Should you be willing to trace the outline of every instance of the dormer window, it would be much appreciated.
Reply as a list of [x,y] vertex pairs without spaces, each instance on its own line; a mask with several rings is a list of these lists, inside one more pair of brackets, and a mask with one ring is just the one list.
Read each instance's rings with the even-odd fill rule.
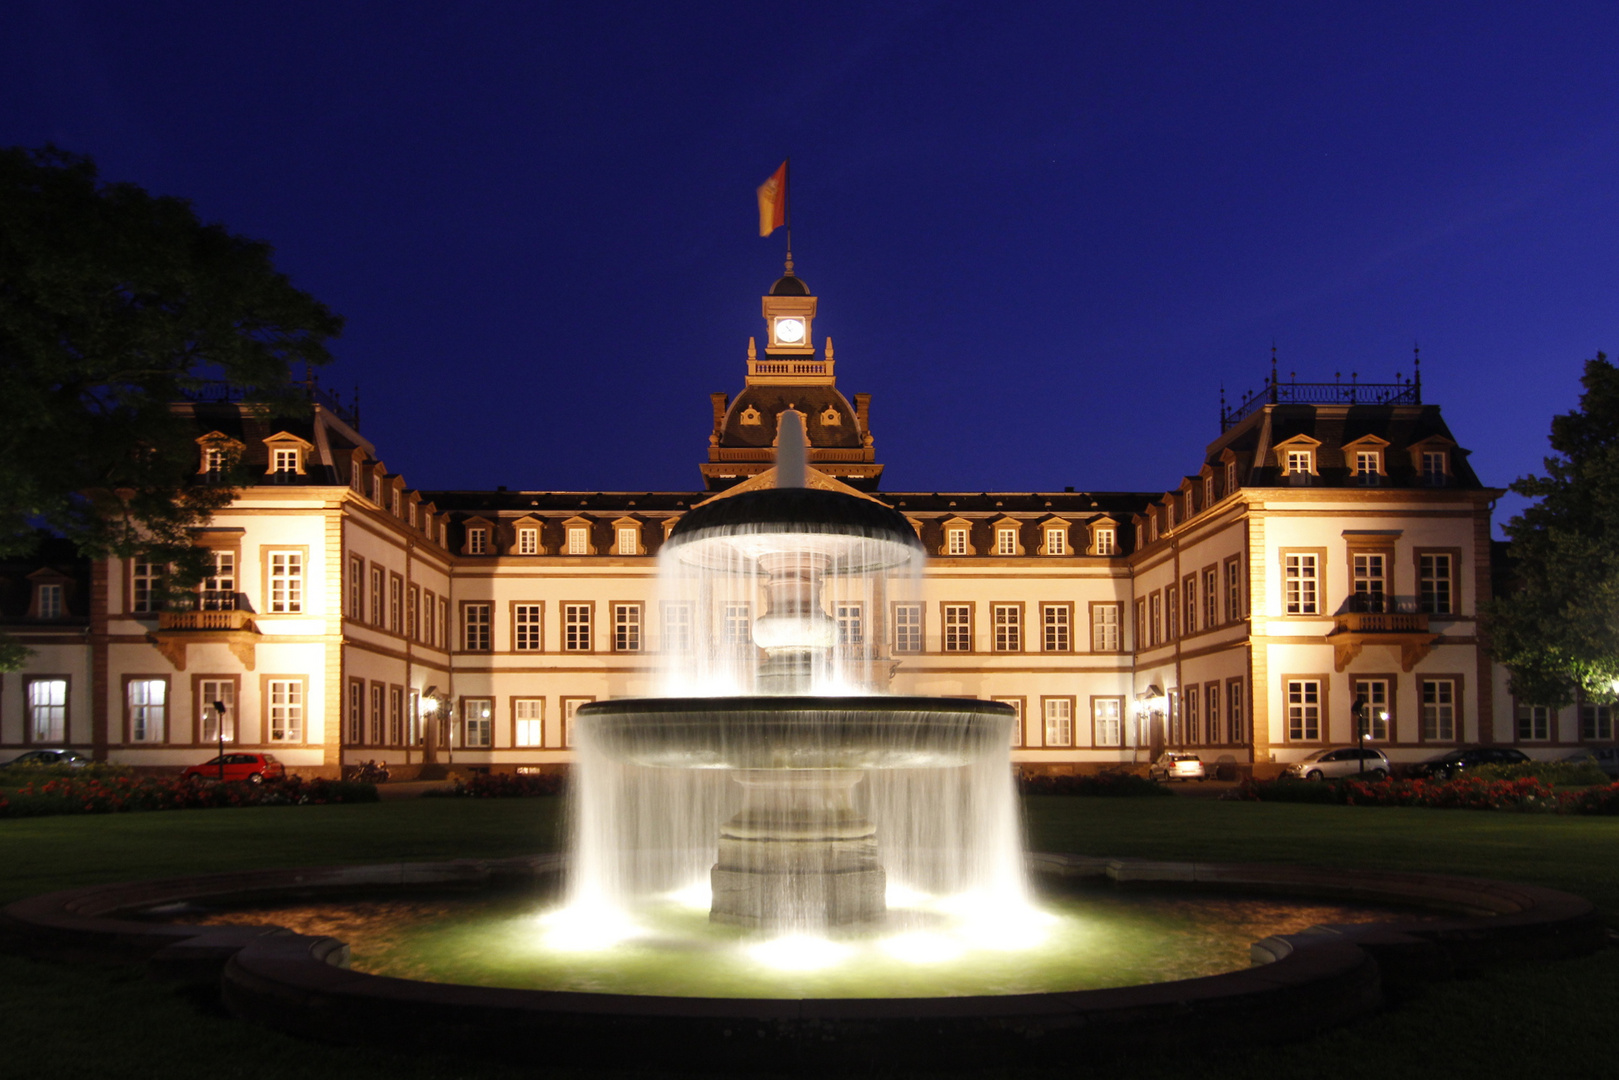
[[1421,474],[1423,484],[1429,486],[1444,486],[1448,480],[1448,454],[1444,451],[1424,450],[1421,455]]
[[277,474],[294,474],[300,471],[299,467],[300,451],[295,448],[277,448],[272,451],[272,459],[271,472]]
[[633,526],[620,526],[616,528],[617,548],[617,554],[627,556],[639,555],[639,529]]
[[37,585],[37,617],[41,619],[56,619],[61,618],[64,612],[63,597],[63,586],[57,582]]
[[1002,556],[1012,556],[1017,554],[1017,530],[1012,527],[1002,527],[997,529],[996,536],[996,554]]
[[1109,527],[1095,529],[1095,554],[1100,555],[1113,555],[1117,553],[1117,546],[1116,529]]
[[567,533],[567,554],[572,555],[585,555],[589,553],[589,531],[586,525],[568,526]]
[[226,467],[226,453],[224,448],[216,445],[205,447],[203,451],[202,471],[211,478],[216,478],[223,473]]
[[964,528],[952,528],[947,530],[946,537],[946,554],[952,556],[964,556],[968,554],[968,530]]
[[1067,534],[1065,529],[1059,528],[1047,528],[1045,532],[1045,554],[1049,556],[1061,556],[1067,554]]
[[1215,504],[1215,480],[1211,473],[1203,478],[1203,509],[1207,510],[1210,507]]
[[474,555],[482,555],[488,552],[488,530],[483,527],[472,527],[467,530],[467,553]]
[[399,489],[396,487],[391,490],[391,512],[396,518],[401,516],[400,495]]
[[1150,540],[1155,541],[1159,538],[1159,524],[1158,515],[1149,513],[1149,532]]
[[1382,473],[1381,452],[1374,450],[1362,450],[1355,453],[1354,468],[1356,483],[1362,486],[1377,486],[1380,482]]
[[520,527],[517,531],[517,554],[522,555],[537,555],[539,550],[539,531],[537,527]]
[[1225,490],[1227,494],[1235,492],[1238,487],[1238,470],[1236,461],[1233,460],[1226,463],[1225,470]]
[[1176,522],[1175,508],[1175,504],[1172,498],[1166,503],[1165,510],[1165,523],[1166,531],[1173,530]]
[[408,523],[410,527],[415,528],[417,524],[417,503],[411,502],[408,507]]
[[1303,475],[1307,476],[1313,473],[1313,454],[1310,450],[1298,449],[1292,449],[1286,452],[1285,471],[1288,476],[1292,477]]
[[372,478],[371,493],[372,501],[379,506],[383,505],[383,500],[382,493],[383,483],[382,476],[378,473],[374,473]]

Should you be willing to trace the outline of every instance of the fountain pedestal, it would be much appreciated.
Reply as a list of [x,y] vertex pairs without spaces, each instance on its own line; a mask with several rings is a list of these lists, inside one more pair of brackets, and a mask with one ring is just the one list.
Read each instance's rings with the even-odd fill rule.
[[753,927],[838,926],[875,921],[885,914],[886,875],[878,859],[876,827],[853,807],[850,794],[863,775],[853,770],[762,770],[741,775],[736,781],[746,790],[744,807],[720,829],[717,861],[711,872],[711,921]]

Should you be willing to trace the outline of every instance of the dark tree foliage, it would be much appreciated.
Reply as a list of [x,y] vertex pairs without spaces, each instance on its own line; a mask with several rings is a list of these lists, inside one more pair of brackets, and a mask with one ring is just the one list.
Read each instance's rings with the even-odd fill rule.
[[1510,671],[1512,693],[1521,700],[1552,706],[1568,705],[1579,693],[1596,702],[1614,702],[1619,678],[1619,371],[1601,353],[1585,364],[1579,408],[1553,419],[1550,442],[1556,456],[1545,459],[1546,477],[1528,476],[1511,485],[1511,491],[1539,500],[1505,526],[1518,583],[1486,609],[1493,653]]
[[28,553],[40,526],[68,537],[89,557],[144,554],[174,565],[175,584],[195,583],[203,569],[189,531],[236,494],[230,483],[199,486],[197,432],[168,406],[212,381],[226,381],[276,415],[308,408],[293,365],[322,365],[331,359],[325,343],[341,331],[341,319],[274,269],[269,246],[200,221],[187,200],[151,195],[134,184],[102,182],[91,160],[50,148],[0,148],[0,397],[6,416],[0,427],[0,555]]

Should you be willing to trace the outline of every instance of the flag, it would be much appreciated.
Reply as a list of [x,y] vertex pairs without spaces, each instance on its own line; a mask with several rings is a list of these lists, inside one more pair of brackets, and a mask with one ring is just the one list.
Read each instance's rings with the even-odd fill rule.
[[758,187],[757,193],[760,223],[760,237],[767,237],[777,228],[785,226],[787,221],[788,183],[787,176],[788,164],[785,160],[765,183]]

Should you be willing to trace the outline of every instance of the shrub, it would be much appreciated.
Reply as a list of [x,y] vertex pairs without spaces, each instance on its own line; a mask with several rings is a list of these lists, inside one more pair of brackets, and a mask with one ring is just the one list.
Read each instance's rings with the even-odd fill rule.
[[1612,781],[1593,760],[1571,762],[1527,762],[1483,765],[1467,770],[1467,775],[1492,780],[1503,780],[1533,777],[1555,786],[1573,786],[1606,785]]
[[514,773],[474,774],[467,778],[457,777],[451,788],[427,790],[424,795],[431,797],[515,798],[559,795],[566,789],[566,775],[561,773],[530,774]]
[[0,768],[0,787],[13,787],[55,778],[100,779],[133,776],[132,766],[100,762],[95,762],[84,766],[76,767],[61,764],[49,765],[11,765]]
[[307,781],[294,777],[254,784],[243,782],[216,783],[177,778],[137,778],[126,776],[82,779],[76,776],[26,784],[8,796],[0,796],[0,817],[24,817],[69,814],[112,813],[160,810],[338,803],[377,802],[379,797],[373,784],[318,779]]
[[1033,774],[1019,776],[1020,793],[1027,795],[1063,795],[1117,797],[1153,797],[1171,795],[1167,788],[1133,773],[1109,770],[1097,774],[1067,775]]
[[1549,783],[1531,776],[1507,780],[1493,780],[1472,776],[1446,781],[1415,779],[1369,780],[1346,778],[1331,782],[1311,782],[1285,777],[1272,781],[1248,780],[1222,797],[1253,801],[1275,801],[1362,806],[1413,806],[1440,809],[1475,809],[1560,810],[1561,805]]
[[1619,814],[1619,782],[1615,782],[1602,787],[1592,787],[1576,792],[1564,792],[1559,795],[1559,808],[1564,812],[1578,814],[1611,815]]

